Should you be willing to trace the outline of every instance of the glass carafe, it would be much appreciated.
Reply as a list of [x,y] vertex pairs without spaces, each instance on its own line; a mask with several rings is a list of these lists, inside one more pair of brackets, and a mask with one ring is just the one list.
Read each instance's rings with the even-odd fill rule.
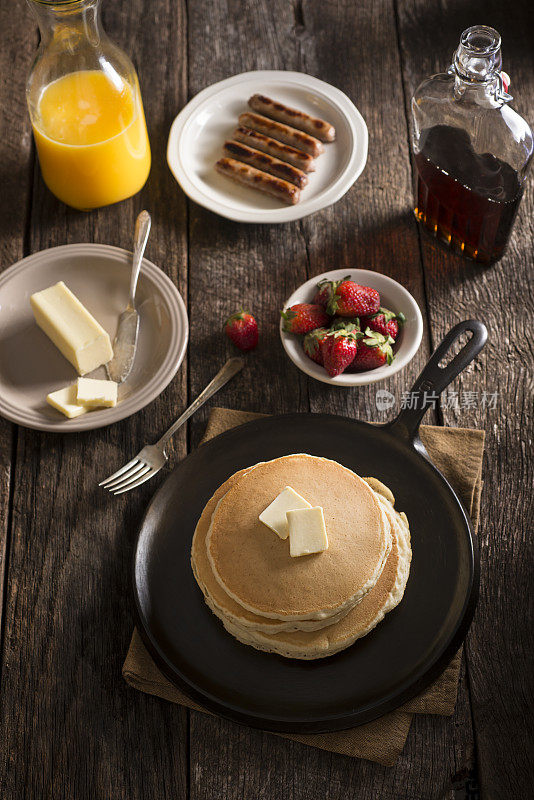
[[524,189],[525,176],[533,153],[533,137],[529,124],[507,104],[513,99],[508,93],[507,76],[501,72],[500,36],[494,29],[484,26],[475,26],[464,31],[449,72],[432,76],[420,84],[412,99],[413,127],[413,146],[415,165],[415,215],[426,229],[452,249],[478,262],[490,263],[499,259],[504,252]]
[[130,59],[104,34],[99,17],[100,0],[27,0],[37,17],[41,35],[41,43],[27,82],[27,101],[43,177],[48,187],[60,200],[73,207],[85,210],[111,204],[131,196],[140,190],[148,177],[151,158],[143,107],[137,75]]

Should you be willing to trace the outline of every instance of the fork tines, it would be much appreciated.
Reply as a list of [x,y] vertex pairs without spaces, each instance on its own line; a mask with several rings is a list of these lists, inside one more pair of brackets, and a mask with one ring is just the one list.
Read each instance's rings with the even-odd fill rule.
[[103,481],[98,485],[109,490],[112,494],[116,495],[130,490],[141,484],[152,477],[157,470],[150,466],[138,458],[134,458],[120,469]]

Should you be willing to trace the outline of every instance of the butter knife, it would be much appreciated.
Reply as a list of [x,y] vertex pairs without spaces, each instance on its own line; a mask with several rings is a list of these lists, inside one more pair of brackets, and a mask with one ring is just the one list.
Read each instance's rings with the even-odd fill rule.
[[109,379],[119,383],[124,382],[130,373],[135,357],[139,326],[139,316],[135,306],[135,296],[137,283],[141,267],[143,255],[146,247],[151,225],[151,217],[147,211],[143,209],[138,216],[135,224],[134,245],[130,286],[130,295],[128,305],[120,316],[117,331],[113,345],[113,358],[106,365],[106,371]]

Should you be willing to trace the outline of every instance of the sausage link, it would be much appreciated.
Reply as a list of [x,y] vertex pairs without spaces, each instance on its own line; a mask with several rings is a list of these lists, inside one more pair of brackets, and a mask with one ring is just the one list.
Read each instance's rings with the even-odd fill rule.
[[336,133],[333,125],[319,118],[316,118],[298,110],[285,105],[260,94],[254,94],[248,101],[248,105],[255,111],[265,116],[305,132],[324,142],[331,142],[335,140]]
[[246,127],[241,126],[236,129],[233,135],[233,139],[288,163],[305,172],[311,172],[315,170],[315,163],[311,156],[297,149],[284,144],[270,137]]
[[324,150],[322,143],[317,139],[308,134],[286,125],[269,119],[261,115],[249,112],[245,112],[240,115],[238,119],[239,125],[251,128],[291,146],[296,148],[314,157],[319,156]]
[[242,163],[231,158],[225,158],[218,159],[215,165],[216,170],[237,182],[273,196],[289,204],[297,204],[300,198],[300,190],[292,184],[284,180],[272,176],[251,166]]
[[302,189],[307,185],[308,179],[305,173],[293,166],[256,149],[235,141],[226,141],[224,145],[224,155],[232,158],[250,165],[260,170],[268,173],[289,182]]

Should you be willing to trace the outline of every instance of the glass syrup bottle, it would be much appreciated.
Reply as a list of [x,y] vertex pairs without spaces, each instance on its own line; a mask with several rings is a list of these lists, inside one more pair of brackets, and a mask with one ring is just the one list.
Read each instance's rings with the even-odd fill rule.
[[448,72],[432,76],[420,84],[412,98],[413,130],[413,147],[415,166],[415,216],[428,231],[452,249],[477,262],[491,263],[501,258],[507,244],[524,189],[525,178],[533,152],[533,134],[527,122],[508,105],[512,98],[507,91],[506,75],[501,72],[500,34],[492,28],[478,25],[464,31]]

